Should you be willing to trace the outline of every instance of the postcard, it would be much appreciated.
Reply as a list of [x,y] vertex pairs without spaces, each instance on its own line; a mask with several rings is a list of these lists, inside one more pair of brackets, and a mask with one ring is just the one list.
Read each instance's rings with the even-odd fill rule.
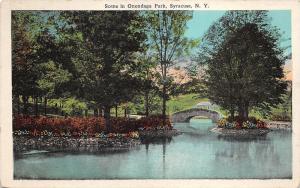
[[1,102],[1,186],[6,187],[215,187],[300,187],[300,165],[299,148],[300,144],[299,111],[299,60],[300,1],[197,1],[193,0],[143,1],[120,1],[96,0],[80,1],[4,0],[1,4]]

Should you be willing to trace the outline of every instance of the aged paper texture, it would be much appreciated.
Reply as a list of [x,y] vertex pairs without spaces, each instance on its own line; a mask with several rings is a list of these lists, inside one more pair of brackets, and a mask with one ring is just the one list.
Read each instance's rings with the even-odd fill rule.
[[1,4],[0,97],[0,171],[2,187],[191,187],[267,187],[295,188],[300,186],[300,106],[300,54],[300,1],[292,0],[248,0],[221,1],[173,0],[160,1],[154,0],[133,1],[123,0],[110,1],[106,0],[3,0]]

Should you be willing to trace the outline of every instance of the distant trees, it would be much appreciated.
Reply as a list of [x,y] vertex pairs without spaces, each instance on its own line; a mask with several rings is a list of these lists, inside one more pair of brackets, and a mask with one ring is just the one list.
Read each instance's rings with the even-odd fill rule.
[[158,80],[160,75],[159,74],[156,69],[157,67],[156,57],[151,53],[149,49],[145,50],[145,52],[138,55],[136,60],[138,64],[138,66],[134,66],[132,71],[135,72],[135,76],[141,80],[142,81],[142,85],[140,87],[141,91],[139,95],[138,95],[134,98],[133,102],[137,105],[140,103],[144,104],[143,105],[143,110],[142,110],[147,117],[151,111],[152,113],[154,105],[157,109],[157,100],[154,99],[159,96],[159,91]]
[[268,23],[267,11],[229,11],[221,18],[211,26],[205,36],[200,49],[199,62],[207,64],[206,79],[207,95],[210,100],[230,111],[232,119],[237,111],[239,118],[247,119],[249,114],[249,110],[255,107],[268,111],[271,107],[276,105],[282,101],[281,97],[285,92],[287,84],[283,79],[284,74],[282,68],[286,58],[283,53],[278,44],[280,35],[277,30]]

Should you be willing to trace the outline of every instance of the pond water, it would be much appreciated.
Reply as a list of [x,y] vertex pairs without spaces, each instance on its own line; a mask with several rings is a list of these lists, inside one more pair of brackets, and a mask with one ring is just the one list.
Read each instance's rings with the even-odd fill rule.
[[203,119],[191,119],[190,123],[177,123],[173,126],[184,133],[171,139],[149,140],[143,140],[144,144],[137,149],[124,152],[95,154],[87,153],[38,153],[22,155],[16,158],[14,164],[14,177],[17,179],[174,179],[223,178],[292,178],[292,155],[291,132],[285,131],[276,131],[270,132],[267,136],[256,138],[242,139],[221,137],[208,131],[214,125],[211,120]]

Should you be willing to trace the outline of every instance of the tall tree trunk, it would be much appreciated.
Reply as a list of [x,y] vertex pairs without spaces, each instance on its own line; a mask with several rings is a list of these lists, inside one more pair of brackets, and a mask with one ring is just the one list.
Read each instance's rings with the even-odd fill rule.
[[101,107],[97,109],[98,113],[99,118],[100,117],[104,116],[102,114],[102,107]]
[[39,115],[38,110],[38,97],[36,97],[34,98],[35,110],[35,116],[38,116]]
[[115,109],[115,117],[118,117],[118,106],[116,104]]
[[242,119],[244,118],[244,114],[243,105],[241,104],[239,104],[238,112],[239,116],[239,118],[243,118]]
[[234,109],[231,109],[230,112],[230,118],[233,120],[234,119],[234,115],[235,113]]
[[88,117],[88,109],[85,109],[85,117]]
[[167,125],[166,124],[166,100],[167,100],[166,96],[167,98],[166,94],[167,90],[166,85],[167,71],[166,73],[167,69],[165,63],[162,67],[163,72],[162,70],[163,84],[163,95],[162,100],[163,98],[162,103],[163,103],[162,106],[162,110],[163,122],[163,126]]
[[249,118],[249,104],[250,103],[246,102],[244,108],[244,118],[247,119]]
[[145,114],[147,118],[149,114],[149,94],[147,90],[145,93]]
[[44,114],[46,117],[47,113],[47,97],[44,97]]
[[110,122],[111,124],[110,119],[110,108],[111,110],[110,106],[104,106],[104,113],[105,123],[106,131],[107,133],[111,132],[111,125]]
[[166,124],[166,86],[164,82],[163,87],[163,96],[162,100],[163,98],[162,102],[163,104],[162,105],[162,109],[163,123],[164,127]]
[[128,109],[124,108],[124,117],[127,117],[127,110]]
[[57,116],[59,113],[59,108],[57,102],[55,105],[55,112]]
[[22,97],[23,105],[23,114],[27,115],[28,113],[28,97],[23,95]]
[[100,117],[102,117],[104,116],[104,111],[102,106],[100,109],[100,115],[99,113]]
[[19,116],[20,112],[20,99],[18,94],[17,96],[17,113]]
[[249,115],[248,116],[248,111],[249,110],[245,109],[244,114],[244,119],[248,119]]
[[94,108],[94,116],[97,117],[98,117],[98,109],[96,108]]
[[240,104],[239,107],[239,117],[243,119],[243,120],[247,120],[248,118],[249,112],[249,108],[248,104],[242,103],[244,104]]
[[61,116],[64,116],[63,105],[63,101],[60,101],[60,104]]

